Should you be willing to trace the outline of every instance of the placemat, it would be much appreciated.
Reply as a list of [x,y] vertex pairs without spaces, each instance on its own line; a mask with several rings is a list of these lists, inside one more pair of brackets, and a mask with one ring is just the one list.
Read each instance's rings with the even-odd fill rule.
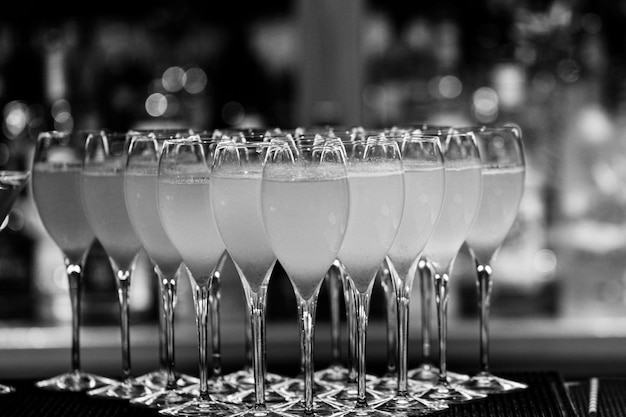
[[[598,378],[597,403],[597,417],[622,417],[626,416],[626,378]],[[566,386],[573,404],[578,411],[580,417],[585,417],[588,415],[590,394],[590,380],[566,382]]]

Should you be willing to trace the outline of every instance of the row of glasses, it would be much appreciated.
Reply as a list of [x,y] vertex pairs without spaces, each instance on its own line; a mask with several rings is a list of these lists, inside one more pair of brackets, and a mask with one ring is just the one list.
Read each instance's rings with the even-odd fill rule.
[[[202,140],[199,136],[192,140],[187,139],[183,140],[164,141],[163,146],[163,151],[155,153],[154,148],[151,151],[151,161],[153,168],[156,153],[160,153],[160,160],[158,172],[159,181],[158,182],[158,192],[160,219],[163,224],[166,234],[181,255],[181,257],[189,271],[195,270],[196,274],[191,273],[193,282],[200,285],[196,285],[196,291],[194,292],[198,325],[200,361],[200,386],[199,393],[193,393],[197,396],[194,403],[197,410],[202,410],[206,411],[208,406],[212,406],[219,403],[218,412],[230,413],[234,411],[232,404],[225,404],[221,402],[215,402],[212,396],[208,394],[206,383],[206,378],[207,374],[206,367],[207,363],[206,352],[206,344],[207,334],[206,336],[208,302],[205,300],[211,298],[211,286],[212,278],[215,274],[216,266],[219,265],[220,259],[224,260],[225,248],[222,233],[228,235],[230,226],[221,228],[227,231],[222,232],[218,225],[209,225],[209,228],[205,230],[203,236],[199,236],[199,231],[190,229],[188,224],[203,225],[206,223],[211,223],[212,215],[207,216],[207,213],[215,212],[217,206],[214,199],[208,196],[213,195],[208,191],[213,187],[208,185],[214,183],[209,181],[209,177],[221,178],[220,175],[221,169],[226,169],[231,175],[235,173],[233,169],[233,162],[237,163],[237,168],[241,170],[242,166],[248,167],[248,163],[251,155],[257,156],[256,164],[256,168],[251,171],[256,171],[256,181],[258,186],[259,180],[258,176],[261,164],[263,167],[263,172],[262,176],[267,178],[260,181],[262,190],[266,188],[269,180],[269,184],[277,183],[277,188],[270,188],[271,191],[280,190],[286,187],[279,187],[279,185],[287,185],[280,182],[307,184],[308,187],[314,185],[321,186],[327,185],[328,175],[321,167],[327,168],[330,162],[337,164],[338,160],[342,160],[344,164],[347,162],[343,169],[349,173],[353,169],[352,182],[350,182],[350,175],[346,174],[346,177],[342,180],[351,184],[356,182],[357,184],[364,185],[366,181],[369,183],[371,177],[381,181],[380,175],[384,169],[389,169],[391,164],[387,163],[381,164],[382,159],[386,161],[384,157],[392,156],[391,161],[396,160],[400,168],[400,177],[406,182],[406,173],[403,167],[404,160],[409,160],[410,151],[407,151],[408,143],[407,137],[419,137],[415,135],[404,135],[400,138],[395,138],[395,140],[387,141],[384,136],[379,134],[371,135],[365,135],[361,134],[360,141],[354,139],[359,136],[353,134],[346,139],[338,141],[336,136],[334,140],[325,140],[335,135],[326,135],[326,138],[321,135],[313,135],[312,137],[301,134],[295,138],[289,135],[281,135],[275,132],[274,135],[268,135],[271,139],[270,143],[264,142],[255,145],[254,151],[245,150],[236,145],[236,141],[228,139],[221,141],[219,145],[215,139],[211,140]],[[371,294],[371,287],[377,272],[384,260],[388,263],[394,275],[394,284],[396,287],[396,293],[402,295],[398,299],[398,308],[400,320],[402,322],[402,317],[407,316],[406,311],[408,311],[408,304],[400,306],[405,302],[406,294],[406,284],[408,281],[410,287],[412,279],[406,274],[401,275],[397,273],[396,267],[392,260],[394,256],[390,250],[393,246],[388,247],[384,254],[382,259],[378,262],[376,268],[372,267],[374,272],[368,280],[365,274],[361,275],[361,271],[357,271],[357,276],[361,278],[353,279],[355,273],[353,268],[350,269],[345,267],[345,259],[348,259],[348,263],[351,264],[350,247],[349,245],[350,239],[347,240],[348,244],[344,243],[345,236],[341,236],[341,243],[340,248],[335,248],[344,252],[344,255],[336,254],[330,263],[325,267],[324,274],[316,281],[310,279],[303,279],[302,274],[312,272],[310,262],[297,258],[293,251],[293,240],[302,240],[301,236],[290,239],[281,238],[277,231],[274,240],[278,239],[279,249],[279,253],[283,253],[286,261],[291,261],[293,264],[290,269],[285,268],[294,287],[299,303],[299,314],[302,327],[302,349],[303,347],[302,361],[305,377],[303,382],[301,392],[304,396],[297,401],[293,401],[288,407],[293,412],[320,411],[319,406],[316,410],[315,406],[323,404],[325,411],[336,411],[340,409],[339,404],[331,394],[324,401],[313,402],[313,390],[315,386],[315,382],[312,377],[313,376],[312,367],[312,342],[313,324],[315,313],[315,304],[321,281],[331,267],[341,266],[339,270],[347,279],[351,291],[346,291],[352,297],[350,302],[357,312],[358,322],[358,343],[356,344],[359,348],[357,352],[359,377],[358,380],[358,394],[356,398],[356,408],[350,412],[367,413],[374,413],[373,408],[369,406],[363,394],[366,388],[365,381],[366,374],[365,371],[364,351],[365,329],[367,325],[367,310],[369,297]],[[256,299],[256,304],[249,303],[250,321],[252,327],[257,326],[256,333],[253,328],[250,332],[256,335],[260,335],[258,342],[255,335],[252,341],[254,345],[260,342],[260,346],[254,346],[256,351],[254,357],[253,363],[256,362],[255,369],[255,406],[260,410],[267,410],[264,403],[266,396],[262,394],[264,387],[265,377],[261,378],[261,375],[267,375],[264,363],[264,307],[263,305],[265,296],[260,297],[267,288],[267,282],[272,268],[268,268],[263,276],[263,280],[257,282],[265,283],[265,287],[260,286],[255,294],[250,295],[251,292],[245,287],[250,285],[246,274],[243,270],[240,264],[245,264],[247,268],[252,268],[251,265],[259,259],[250,261],[250,253],[242,255],[241,257],[237,256],[238,260],[233,259],[244,284],[244,289],[249,299]],[[193,205],[186,205],[189,207],[193,207],[196,212],[189,215],[180,213],[173,214],[178,210],[172,209],[169,217],[177,218],[180,223],[173,226],[174,231],[170,232],[165,224],[169,221],[177,222],[171,219],[167,220],[163,217],[164,206],[169,205],[173,207],[173,201],[184,201],[185,196],[179,192],[183,190],[178,190],[179,194],[177,195],[174,188],[182,184],[187,186],[196,185],[196,188],[202,189],[204,193],[204,202]],[[404,397],[406,401],[405,390],[407,388],[405,372],[401,369],[407,367],[405,362],[403,366],[403,358],[406,353],[406,349],[402,349],[406,336],[406,332],[399,331],[399,336],[400,356],[399,354],[400,371],[398,375],[397,393],[396,397]],[[463,133],[457,132],[454,134],[448,134],[445,138],[444,152],[449,150],[454,157],[462,159],[467,156],[458,156],[466,154],[472,156],[473,152],[458,151],[462,146],[457,144],[459,136],[471,136],[471,133]],[[275,257],[274,262],[278,257],[274,248],[267,225],[266,213],[263,209],[265,208],[265,204],[266,193],[261,193],[261,211],[263,215],[263,224],[268,235],[266,237],[269,244]],[[390,207],[398,207],[389,205],[389,202],[394,200],[381,199],[384,201],[380,201],[379,212],[372,211],[372,216],[378,215],[382,219],[388,218],[391,212]],[[213,247],[203,241],[203,245],[189,245],[188,241],[186,249],[182,250],[176,244],[177,239],[171,236],[172,233],[178,236],[180,244],[186,246],[184,240],[207,239],[210,235],[212,243],[217,247]],[[389,236],[395,236],[387,243],[395,242],[396,234],[401,230],[399,217],[396,215],[396,222],[389,222],[390,226],[393,231]],[[352,226],[343,231],[349,237],[351,233],[355,236],[364,236],[365,231],[361,228],[356,229]],[[352,207],[352,199],[365,198],[366,193],[363,190],[355,196],[352,195],[357,186],[350,186],[350,202],[349,206]],[[380,225],[376,222],[366,222],[365,224],[374,230],[375,237],[380,238]],[[421,404],[424,406],[424,413],[430,412],[428,406],[437,406],[442,407],[441,403],[437,402],[430,402],[422,400]],[[161,193],[162,188],[167,189],[167,182],[172,183],[169,191],[172,193],[169,198],[163,199],[161,194],[166,194],[167,192]],[[400,409],[392,407],[398,407],[397,402],[385,401],[387,407],[392,411],[397,411]],[[445,374],[445,365],[441,366],[445,361],[440,360],[440,376],[444,377],[439,379],[447,381]],[[250,175],[241,175],[241,178],[228,178],[227,174],[225,179],[230,179],[232,183],[239,182],[242,178],[251,180]],[[424,151],[425,145],[428,141],[421,138],[418,142],[417,138],[414,142],[418,143],[422,153]],[[416,267],[423,258],[418,256],[413,258],[414,262],[410,264],[413,271]],[[452,164],[446,163],[446,181],[448,181],[448,176],[447,174],[451,167],[454,169],[459,168],[458,164]],[[186,412],[180,407],[175,411],[171,408],[166,412],[183,414]],[[437,292],[443,296],[437,298],[440,308],[443,303],[439,301],[446,301],[445,293]],[[336,180],[335,187],[340,183],[341,177],[334,178],[332,174],[334,171],[330,170],[330,178]],[[222,155],[219,159],[212,157],[216,147],[222,151],[216,154]],[[198,248],[208,248],[211,247],[211,256],[206,257],[206,250],[202,250],[198,251]],[[399,207],[403,207],[406,203],[404,195],[405,193],[403,186],[402,193],[403,202]],[[165,156],[167,146],[171,146],[169,158]],[[300,233],[296,227],[291,227],[288,231],[293,233],[297,232]],[[318,255],[328,255],[328,252],[323,252],[318,246]],[[231,199],[231,204],[239,204],[235,200],[241,196],[236,194],[237,198]],[[328,202],[323,200],[322,203],[327,204],[321,207],[329,210]],[[440,351],[440,357],[445,359],[445,349]],[[363,244],[366,239],[357,239],[353,241],[360,240],[355,244]],[[193,193],[188,193],[187,198],[198,198],[197,195],[190,195]],[[145,161],[141,158],[138,158],[140,168]],[[198,398],[202,398],[206,401],[199,406]],[[432,145],[433,143],[437,144],[437,141],[431,140],[431,150],[437,147]],[[251,181],[242,181],[239,185],[244,186]],[[337,222],[336,212],[333,212],[332,218]],[[441,391],[439,391],[439,395],[433,399],[441,400]],[[446,155],[443,160],[455,160]],[[300,251],[300,257],[304,254],[308,255],[307,251]],[[426,233],[420,235],[420,238],[427,239]],[[440,334],[445,332],[444,328],[440,325]],[[400,406],[404,406],[405,411],[407,408],[405,400]],[[281,193],[275,192],[274,197],[280,197]],[[414,254],[419,253],[419,249],[413,248]],[[444,315],[439,314],[439,317],[445,319],[439,321],[446,321]],[[385,192],[394,188],[392,187],[385,187]],[[255,196],[259,197],[258,194],[251,193],[251,198]],[[280,230],[278,222],[273,226]],[[295,213],[291,212],[292,219],[296,217]],[[203,374],[204,373],[205,385],[203,390]],[[272,210],[268,210],[270,213],[269,218],[272,218]],[[288,248],[280,245],[280,243],[287,244]],[[281,175],[285,175],[282,181],[279,181]],[[102,149],[99,153],[105,153],[106,149]],[[402,224],[406,216],[402,214]],[[187,224],[187,229],[183,228],[185,221]],[[315,228],[314,231],[320,233],[319,228]],[[266,156],[263,158],[258,158],[260,154]],[[203,214],[202,218],[198,217],[198,213]],[[260,238],[261,234],[257,233],[256,238]],[[353,250],[352,255],[356,256],[361,254],[356,254]],[[452,251],[452,260],[456,253]],[[183,253],[187,253],[188,262]],[[173,342],[173,333],[169,337]],[[376,406],[380,406],[384,403],[376,403]],[[272,168],[275,167],[285,167],[282,169]],[[453,401],[453,398],[442,398]],[[308,184],[308,182],[318,183],[320,184]],[[373,206],[369,202],[366,207]],[[261,352],[261,359],[257,353],[257,352]],[[288,408],[283,407],[282,413]],[[128,198],[126,199],[127,206],[129,205]],[[423,398],[429,398],[425,393]],[[195,254],[193,248],[189,246],[195,246]],[[273,163],[267,168],[270,161]],[[379,192],[374,195],[381,196]],[[294,223],[300,225],[304,222]],[[120,300],[122,306],[123,296]],[[256,206],[250,205],[249,209]],[[231,230],[230,233],[238,234]],[[276,400],[281,400],[279,395]],[[356,230],[356,232],[350,232],[350,230]],[[240,243],[238,239],[235,245]],[[331,168],[336,165],[330,164]],[[259,223],[257,221],[257,232]],[[368,168],[363,171],[363,167]],[[403,213],[403,208],[399,211]],[[189,235],[193,239],[188,239]],[[404,332],[404,337],[400,334]],[[174,356],[169,356],[172,360]],[[413,402],[413,397],[409,399]],[[386,136],[392,136],[390,133]],[[364,214],[359,211],[358,214]],[[296,215],[302,215],[301,212]],[[231,242],[235,240],[230,238]],[[191,268],[189,262],[193,265]],[[173,307],[170,311],[173,313]],[[365,141],[361,140],[366,137]],[[262,164],[259,159],[263,160]],[[197,276],[200,277],[198,282]],[[456,140],[452,140],[453,136]],[[372,163],[376,160],[376,164]],[[320,266],[318,264],[312,266]],[[170,297],[170,301],[174,297]],[[241,402],[241,398],[237,401]],[[293,189],[294,184],[291,184]],[[443,197],[440,192],[440,197]],[[183,207],[186,204],[182,203]],[[352,218],[351,215],[347,218]],[[243,251],[238,252],[243,254]],[[217,260],[214,259],[217,255]],[[446,188],[446,195],[448,194]],[[309,285],[307,288],[307,281]],[[366,163],[360,164],[365,161]],[[217,183],[222,180],[218,180]],[[300,203],[303,203],[298,199]],[[208,409],[213,410],[213,408]]]

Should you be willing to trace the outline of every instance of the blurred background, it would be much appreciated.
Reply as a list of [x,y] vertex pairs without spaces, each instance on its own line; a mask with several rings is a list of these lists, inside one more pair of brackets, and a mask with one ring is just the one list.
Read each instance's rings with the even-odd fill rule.
[[[53,1],[32,7],[17,1],[4,2],[0,19],[0,169],[29,165],[35,140],[40,131],[107,127],[113,129],[183,127],[205,130],[229,127],[292,127],[319,124],[383,127],[417,124],[460,125],[515,123],[522,127],[527,155],[526,187],[518,218],[495,263],[492,314],[492,367],[496,369],[556,369],[569,378],[626,372],[626,39],[626,1],[601,0],[543,1],[496,0],[416,2],[392,0],[277,0],[270,2],[125,2],[114,0],[64,7]],[[44,377],[69,368],[70,307],[61,254],[42,228],[27,187],[10,215],[9,227],[0,233],[0,377]],[[83,367],[116,377],[120,369],[118,314],[114,281],[103,249],[95,243],[88,258],[83,310]],[[474,276],[466,250],[458,258],[451,285],[449,369],[474,372],[478,366],[478,330]],[[268,368],[295,374],[298,367],[298,334],[295,297],[284,275],[278,269],[270,284],[268,320]],[[133,359],[136,374],[157,367],[157,285],[145,255],[140,256],[131,294]],[[227,371],[243,365],[243,291],[230,263],[223,282],[222,311],[223,360]],[[180,370],[197,371],[196,334],[189,284],[181,278],[178,312],[177,354]],[[385,367],[385,302],[377,284],[373,297],[368,352],[372,373]],[[320,367],[330,361],[328,295],[324,287],[319,298],[316,359]],[[410,367],[419,360],[419,298],[416,287],[412,303]]]

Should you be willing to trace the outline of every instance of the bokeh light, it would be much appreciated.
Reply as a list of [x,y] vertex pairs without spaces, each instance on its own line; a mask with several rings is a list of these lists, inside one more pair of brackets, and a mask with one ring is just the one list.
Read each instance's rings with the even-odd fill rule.
[[475,118],[482,123],[490,123],[496,120],[498,113],[498,102],[499,104],[498,96],[495,90],[489,87],[481,87],[475,91],[472,97],[472,108]]
[[184,88],[188,93],[193,94],[198,94],[204,91],[207,85],[208,79],[205,71],[200,68],[195,67],[187,70],[185,74],[185,79]]
[[153,93],[146,99],[145,103],[145,107],[146,111],[150,116],[154,117],[158,117],[163,116],[167,109],[167,100],[164,94],[158,93]]
[[174,66],[169,68],[165,70],[162,76],[162,84],[164,89],[168,92],[174,93],[181,90],[185,84],[186,78],[186,73],[184,69],[178,66]]

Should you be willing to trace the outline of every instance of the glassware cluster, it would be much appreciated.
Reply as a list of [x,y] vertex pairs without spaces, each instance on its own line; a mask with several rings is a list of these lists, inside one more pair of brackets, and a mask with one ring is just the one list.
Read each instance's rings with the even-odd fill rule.
[[[72,308],[71,371],[37,383],[43,389],[86,392],[91,396],[128,400],[133,405],[158,409],[161,414],[179,416],[253,416],[326,415],[349,416],[425,415],[445,411],[450,404],[479,400],[489,395],[527,388],[524,384],[492,375],[488,360],[488,323],[493,259],[513,224],[523,192],[525,164],[521,131],[515,125],[465,127],[423,125],[380,129],[329,127],[282,129],[235,129],[195,132],[189,129],[163,130],[44,132],[39,136],[33,159],[32,190],[37,209],[47,231],[64,254]],[[117,381],[82,371],[80,363],[80,298],[85,256],[96,238],[102,243],[115,273],[119,303],[123,375]],[[467,244],[476,266],[480,327],[480,372],[472,376],[447,372],[447,306],[454,261],[462,245]],[[135,260],[142,247],[149,256],[160,284],[160,368],[143,376],[133,377],[130,358],[129,297]],[[269,281],[277,262],[284,268],[296,296],[300,329],[301,367],[296,377],[266,373],[266,309]],[[220,271],[227,256],[233,260],[246,296],[246,358],[252,362],[233,374],[221,374],[219,325]],[[175,371],[174,324],[178,278],[184,268],[191,282],[197,327],[199,378]],[[380,377],[367,373],[365,350],[372,288],[379,281],[387,302],[388,372]],[[317,299],[324,280],[330,288],[332,364],[315,372],[313,352]],[[422,302],[422,362],[417,369],[408,370],[409,300],[417,276]],[[428,306],[434,293],[437,314],[439,349],[439,364],[431,362]],[[339,301],[344,297],[350,356],[345,365],[340,358]]]

